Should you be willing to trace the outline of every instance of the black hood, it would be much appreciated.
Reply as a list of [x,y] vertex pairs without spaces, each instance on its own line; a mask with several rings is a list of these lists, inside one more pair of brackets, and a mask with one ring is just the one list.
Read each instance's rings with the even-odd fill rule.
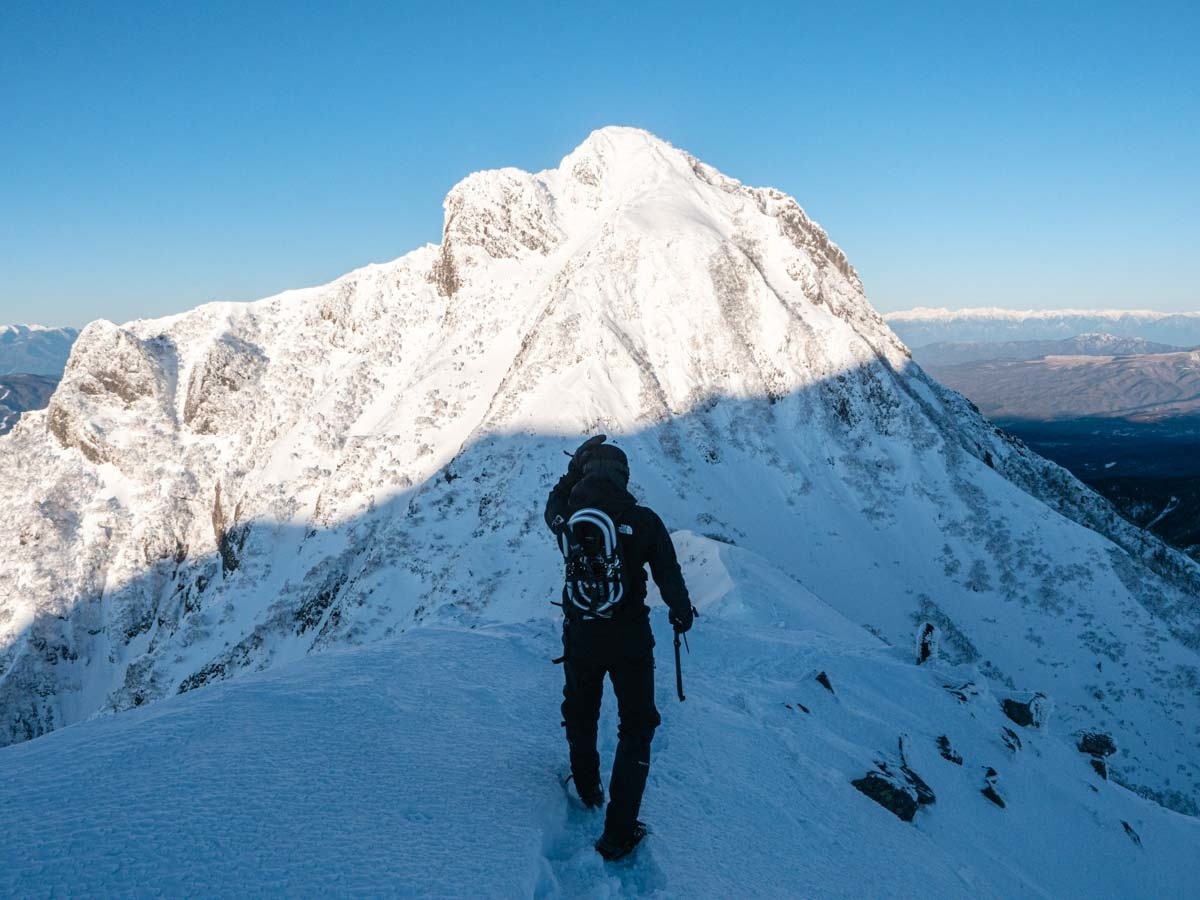
[[571,489],[568,504],[572,511],[586,507],[598,508],[611,516],[617,516],[636,505],[636,499],[625,487],[612,478],[600,473],[593,473],[586,476]]
[[620,448],[610,444],[601,444],[588,451],[582,462],[582,472],[585,477],[595,475],[608,478],[622,488],[627,487],[629,478],[629,468],[627,455]]

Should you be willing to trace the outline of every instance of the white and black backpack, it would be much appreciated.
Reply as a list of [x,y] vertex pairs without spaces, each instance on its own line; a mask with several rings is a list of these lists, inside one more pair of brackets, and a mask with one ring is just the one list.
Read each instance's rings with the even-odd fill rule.
[[563,598],[563,611],[569,617],[588,619],[610,619],[624,597],[626,580],[617,524],[602,510],[588,507],[576,511],[559,532],[559,544],[565,560],[565,582]]

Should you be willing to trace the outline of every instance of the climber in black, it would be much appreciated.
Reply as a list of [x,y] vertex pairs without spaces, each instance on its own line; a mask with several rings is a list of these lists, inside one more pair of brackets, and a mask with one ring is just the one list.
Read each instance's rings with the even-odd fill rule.
[[669,533],[656,512],[639,505],[627,489],[629,470],[626,454],[599,435],[587,440],[572,457],[567,472],[550,492],[544,516],[566,554],[578,535],[587,543],[587,526],[598,523],[613,535],[621,582],[605,596],[616,603],[581,606],[580,590],[573,591],[571,560],[563,593],[564,699],[561,712],[569,746],[571,773],[581,801],[590,808],[602,807],[605,799],[596,744],[604,677],[607,672],[617,698],[619,717],[618,743],[610,783],[611,800],[607,809],[605,829],[595,848],[607,859],[616,859],[630,852],[647,832],[637,818],[648,774],[651,740],[661,720],[654,701],[654,643],[645,602],[648,563],[677,633],[689,631],[694,613]]

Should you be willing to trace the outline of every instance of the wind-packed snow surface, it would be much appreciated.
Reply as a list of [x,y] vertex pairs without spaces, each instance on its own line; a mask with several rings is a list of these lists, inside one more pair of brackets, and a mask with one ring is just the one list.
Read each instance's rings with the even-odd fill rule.
[[[789,196],[745,186],[641,131],[615,128],[596,132],[555,169],[535,174],[508,169],[471,175],[448,194],[443,242],[317,287],[246,304],[211,304],[173,318],[85,328],[47,411],[26,415],[2,442],[0,475],[0,744],[24,741],[97,714],[128,709],[324,651],[412,635],[415,626],[547,622],[561,567],[541,520],[541,502],[565,462],[561,452],[596,430],[612,435],[632,456],[632,488],[670,524],[757,553],[884,644],[907,649],[919,621],[939,626],[942,663],[968,669],[992,696],[1043,691],[1054,703],[1054,748],[1082,729],[1111,733],[1120,749],[1108,762],[1114,779],[1174,809],[1195,814],[1200,790],[1199,571],[1194,563],[1124,521],[1073,477],[994,430],[966,401],[927,378],[869,304],[851,264]],[[558,714],[540,702],[522,712],[525,721]],[[775,661],[753,658],[749,670],[769,672]]]
[[[605,865],[592,848],[603,819],[571,801],[559,783],[564,759],[555,707],[560,691],[556,628],[543,617],[520,623],[424,628],[359,649],[327,653],[110,718],[97,719],[3,751],[0,805],[5,811],[5,841],[0,842],[0,895],[82,895],[566,897],[1183,897],[1200,879],[1200,820],[1172,812],[1100,778],[1053,720],[1037,730],[1009,722],[976,667],[935,660],[918,668],[906,649],[890,648],[750,552],[688,533],[673,535],[701,611],[684,664],[688,700],[679,704],[669,672],[670,634],[660,602],[653,598],[660,662],[656,701],[663,714],[642,814],[653,831],[630,860]],[[936,794],[907,824],[850,786],[881,762],[897,772],[905,764]],[[601,730],[603,763],[611,766],[616,729],[610,696]]]

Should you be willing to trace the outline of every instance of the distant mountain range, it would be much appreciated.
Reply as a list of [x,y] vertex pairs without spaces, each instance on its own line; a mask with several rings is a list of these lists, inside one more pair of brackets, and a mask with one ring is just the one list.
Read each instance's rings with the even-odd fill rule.
[[[914,348],[912,357],[936,380],[962,393],[1002,427],[1103,494],[1128,519],[1200,559],[1200,350],[1189,351],[1137,337],[1091,333],[1058,340],[943,341]],[[1050,316],[1022,322],[1019,314],[944,317],[921,311],[916,328],[920,336],[942,322],[950,332],[965,321],[1011,321],[1016,328],[1045,328]],[[1158,327],[1176,316],[1136,314],[1142,322]],[[1183,326],[1172,333],[1186,338],[1191,332]]]
[[0,376],[0,435],[6,434],[15,425],[21,414],[27,411],[45,408],[58,382],[58,377],[20,374],[16,375]]
[[883,317],[896,334],[912,349],[943,342],[990,342],[1066,340],[1080,335],[1102,333],[1121,338],[1137,338],[1178,347],[1200,346],[1200,312],[1169,313],[1146,310],[1012,310],[985,308],[951,310],[947,309],[916,308],[887,314]]
[[0,325],[0,376],[14,374],[60,376],[65,366],[72,346],[79,332],[72,328],[52,328],[36,325]]
[[997,358],[951,365],[922,364],[936,379],[969,397],[987,416],[994,419],[1044,421],[1090,417],[1122,418],[1140,422],[1200,415],[1200,351],[1181,351],[1130,355],[1048,355],[1037,358]]
[[1142,338],[1124,338],[1105,333],[1079,335],[1068,339],[1059,340],[938,342],[913,349],[914,359],[927,369],[994,360],[1035,360],[1050,356],[1124,356],[1169,353],[1187,348],[1148,341]]
[[49,328],[37,325],[0,325],[0,436],[8,433],[23,413],[44,408],[58,383],[69,357],[70,352],[79,331],[71,328]]

